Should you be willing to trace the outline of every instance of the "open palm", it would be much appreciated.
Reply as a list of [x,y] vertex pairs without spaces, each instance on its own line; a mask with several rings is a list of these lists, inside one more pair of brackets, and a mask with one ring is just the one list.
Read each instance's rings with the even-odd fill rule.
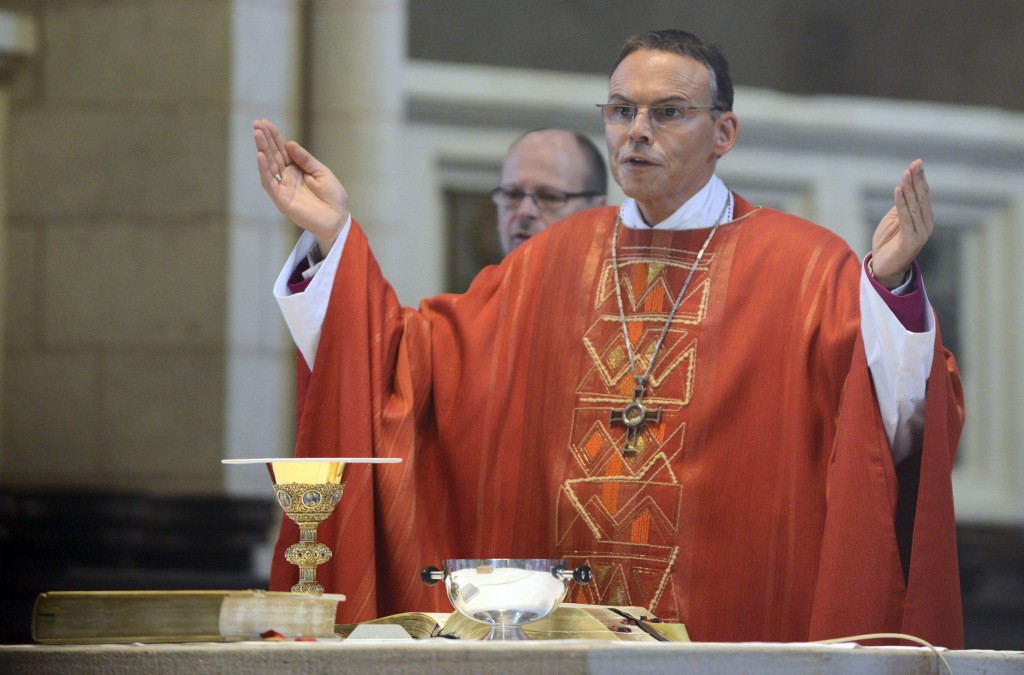
[[270,120],[257,120],[253,125],[261,184],[281,213],[297,225],[314,235],[322,253],[326,255],[349,216],[347,192],[334,174],[303,147],[294,141],[286,141]]
[[881,220],[873,235],[872,242],[872,272],[876,279],[889,289],[901,284],[912,263],[934,231],[934,220],[927,181],[924,175],[923,162],[918,158],[903,172],[901,185],[894,189],[894,206]]

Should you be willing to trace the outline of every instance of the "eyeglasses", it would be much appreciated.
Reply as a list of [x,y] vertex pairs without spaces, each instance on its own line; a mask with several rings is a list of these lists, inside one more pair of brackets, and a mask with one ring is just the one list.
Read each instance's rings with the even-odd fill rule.
[[529,197],[540,210],[554,211],[566,205],[570,199],[580,197],[591,197],[598,196],[604,193],[595,191],[566,192],[551,190],[546,190],[538,192],[527,192],[516,189],[507,189],[499,187],[492,189],[489,195],[493,203],[500,207],[507,208],[517,208],[521,203],[524,197]]
[[665,105],[661,106],[639,106],[631,104],[615,103],[597,104],[601,111],[606,124],[615,125],[631,124],[641,108],[646,108],[651,123],[656,126],[667,127],[678,126],[688,117],[688,111],[721,111],[722,107],[716,106],[706,107]]

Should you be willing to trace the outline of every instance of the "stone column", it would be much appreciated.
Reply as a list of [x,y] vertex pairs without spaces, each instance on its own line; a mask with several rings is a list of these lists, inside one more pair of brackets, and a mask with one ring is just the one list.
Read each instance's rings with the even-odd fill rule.
[[35,53],[37,45],[35,21],[28,15],[10,11],[0,11],[0,467],[3,461],[4,398],[5,354],[7,319],[7,297],[10,243],[7,230],[8,196],[7,189],[9,148],[7,142],[10,131],[10,81],[14,71]]
[[[302,53],[304,38],[301,0],[270,2],[263,0],[237,0],[231,21],[231,78],[228,114],[226,256],[223,280],[226,294],[225,315],[223,429],[224,457],[292,456],[294,448],[294,348],[271,292],[275,278],[300,231],[280,215],[260,185],[256,165],[256,154],[251,125],[255,118],[272,118],[286,132],[298,125],[301,113]],[[223,474],[229,494],[272,495],[265,466],[229,467]]]
[[406,9],[404,0],[322,0],[311,4],[310,38],[311,42],[309,108],[307,112],[309,146],[316,155],[336,172],[349,193],[351,211],[370,238],[386,274],[398,266],[388,259],[397,237],[401,210],[401,188],[399,179],[403,106],[401,79],[406,47]]

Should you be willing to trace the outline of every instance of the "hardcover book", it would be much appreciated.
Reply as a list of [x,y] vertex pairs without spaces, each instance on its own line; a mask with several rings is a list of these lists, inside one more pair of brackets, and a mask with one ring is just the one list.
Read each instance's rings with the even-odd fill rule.
[[257,640],[271,630],[285,637],[308,637],[333,638],[337,603],[345,598],[338,595],[314,595],[258,591],[62,591],[42,593],[36,599],[32,617],[32,636],[35,641],[45,644],[149,643]]

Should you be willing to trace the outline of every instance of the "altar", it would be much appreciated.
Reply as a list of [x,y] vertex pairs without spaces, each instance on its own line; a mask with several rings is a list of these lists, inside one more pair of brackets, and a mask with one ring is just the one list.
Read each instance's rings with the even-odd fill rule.
[[[653,673],[741,673],[782,674],[949,673],[934,651],[926,648],[801,644],[639,643],[596,641],[478,642],[434,639],[430,640],[361,640],[302,642],[269,642],[53,646],[49,645],[0,645],[0,673],[207,673],[258,672],[264,674],[358,673],[362,675],[420,673],[531,673],[544,672],[615,675]],[[941,651],[954,675],[996,675],[1024,672],[1024,651]]]

